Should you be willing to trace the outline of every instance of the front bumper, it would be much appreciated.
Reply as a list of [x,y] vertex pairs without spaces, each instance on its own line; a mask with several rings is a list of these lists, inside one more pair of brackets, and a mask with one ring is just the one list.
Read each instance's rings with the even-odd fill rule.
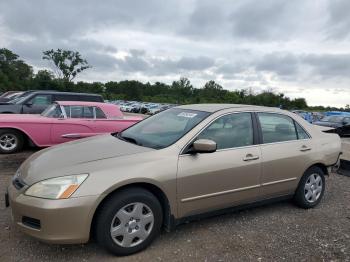
[[[45,242],[63,244],[85,243],[89,240],[92,217],[97,203],[98,196],[93,196],[81,197],[58,200],[51,200],[27,196],[23,194],[23,191],[19,191],[11,184],[8,189],[8,193],[9,203],[12,210],[12,215],[14,223],[22,232]],[[36,223],[28,223],[28,221],[33,221]]]

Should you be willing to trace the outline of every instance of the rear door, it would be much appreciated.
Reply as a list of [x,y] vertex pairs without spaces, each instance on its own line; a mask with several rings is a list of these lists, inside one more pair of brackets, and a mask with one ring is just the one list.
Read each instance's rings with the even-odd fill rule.
[[259,189],[259,182],[261,171],[261,157],[260,148],[255,142],[254,136],[252,115],[249,113],[234,113],[220,117],[214,121],[194,139],[209,139],[217,142],[217,152],[211,153],[183,154],[179,156],[178,167],[177,187],[179,214],[181,216],[187,216],[249,202],[254,200],[258,197]]
[[295,121],[290,117],[286,115],[274,113],[257,113],[258,122],[261,128],[262,142],[261,146],[262,160],[261,195],[266,198],[293,193],[297,186],[300,178],[313,161],[312,155],[315,150],[312,140],[305,130]]

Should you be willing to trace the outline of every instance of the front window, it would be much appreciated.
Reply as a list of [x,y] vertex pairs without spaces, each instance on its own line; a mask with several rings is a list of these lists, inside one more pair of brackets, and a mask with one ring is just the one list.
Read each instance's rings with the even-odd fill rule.
[[239,147],[253,145],[253,128],[252,121],[250,113],[235,113],[220,117],[207,127],[196,139],[207,139],[215,141],[217,145],[217,149],[223,149]]
[[51,95],[37,95],[29,101],[28,102],[32,103],[34,105],[47,105],[51,104]]
[[174,108],[160,113],[141,122],[129,128],[118,135],[119,138],[136,144],[142,146],[158,149],[167,147],[174,143],[192,129],[210,114],[207,112]]

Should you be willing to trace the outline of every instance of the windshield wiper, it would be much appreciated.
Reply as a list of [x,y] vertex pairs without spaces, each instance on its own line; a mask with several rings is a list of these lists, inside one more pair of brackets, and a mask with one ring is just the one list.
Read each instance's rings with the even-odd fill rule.
[[140,143],[135,139],[131,137],[122,136],[121,133],[118,133],[117,136],[119,138],[122,140],[138,145],[141,146],[143,145]]

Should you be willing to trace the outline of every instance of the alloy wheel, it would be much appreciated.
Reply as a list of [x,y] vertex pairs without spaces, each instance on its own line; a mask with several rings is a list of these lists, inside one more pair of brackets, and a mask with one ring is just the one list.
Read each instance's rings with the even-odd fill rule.
[[2,134],[0,137],[0,148],[5,151],[10,151],[16,148],[18,144],[18,139],[15,135],[8,133],[6,134]]

